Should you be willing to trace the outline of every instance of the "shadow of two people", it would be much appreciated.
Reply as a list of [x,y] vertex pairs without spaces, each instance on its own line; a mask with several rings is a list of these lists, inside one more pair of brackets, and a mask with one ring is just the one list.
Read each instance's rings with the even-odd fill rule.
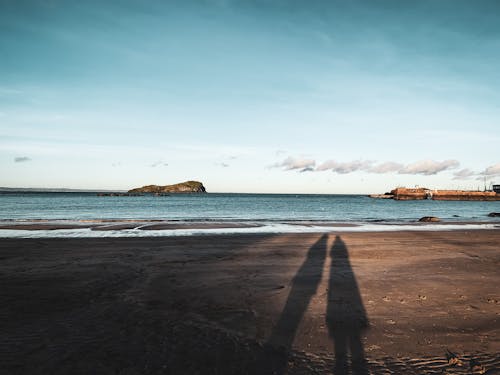
[[[358,375],[368,374],[361,335],[368,327],[368,321],[355,276],[351,266],[347,247],[340,236],[336,236],[329,253],[331,259],[328,288],[328,301],[325,320],[328,328],[329,336],[333,342],[335,358],[333,374],[340,375],[349,373],[349,364],[352,373]],[[269,338],[268,344],[275,347],[280,347],[285,351],[281,360],[274,364],[272,373],[279,374],[285,373],[288,360],[288,354],[292,348],[293,341],[300,323],[313,296],[316,292],[321,280],[327,252],[328,235],[324,234],[308,251],[305,260],[292,280],[291,290],[282,313]]]

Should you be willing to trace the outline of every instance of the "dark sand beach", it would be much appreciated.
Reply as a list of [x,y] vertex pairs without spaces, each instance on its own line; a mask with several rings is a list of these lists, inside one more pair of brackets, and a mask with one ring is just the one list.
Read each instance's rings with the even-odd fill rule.
[[343,233],[340,227],[338,232],[321,234],[241,235],[144,238],[44,239],[1,239],[0,244],[0,374],[403,374],[443,374],[500,373],[500,230]]
[[252,228],[262,226],[256,223],[236,222],[196,222],[168,221],[158,220],[154,221],[128,220],[122,220],[116,221],[112,220],[90,221],[80,220],[67,223],[63,221],[51,220],[46,220],[45,222],[39,221],[31,221],[28,223],[21,223],[17,222],[11,223],[0,222],[0,230],[4,229],[11,230],[26,230],[33,231],[48,230],[71,229],[90,229],[94,231],[114,231],[126,229],[135,229],[147,231],[150,230],[167,230],[190,229],[215,229],[238,228]]

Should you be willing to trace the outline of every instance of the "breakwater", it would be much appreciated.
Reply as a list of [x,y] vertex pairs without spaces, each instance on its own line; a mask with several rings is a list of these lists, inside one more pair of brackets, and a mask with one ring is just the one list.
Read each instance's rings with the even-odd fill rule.
[[500,201],[500,194],[493,191],[477,191],[455,190],[433,190],[425,188],[409,188],[399,187],[388,193],[377,195],[369,195],[373,198],[379,198],[399,200],[424,200],[428,199],[437,200],[462,201]]

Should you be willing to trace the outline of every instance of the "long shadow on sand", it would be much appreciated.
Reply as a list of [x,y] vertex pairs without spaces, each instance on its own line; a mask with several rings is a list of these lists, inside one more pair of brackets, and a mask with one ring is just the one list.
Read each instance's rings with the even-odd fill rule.
[[266,364],[267,368],[272,367],[269,372],[275,374],[283,374],[286,369],[288,353],[291,349],[297,329],[313,295],[315,294],[321,279],[324,263],[326,257],[328,236],[324,234],[308,251],[306,259],[294,277],[292,282],[292,286],[285,306],[279,320],[274,328],[268,341],[268,345],[281,348],[283,352],[279,359]]
[[[368,327],[368,321],[355,276],[351,266],[347,247],[339,235],[335,239],[330,251],[331,262],[328,289],[328,302],[326,314],[326,319],[329,335],[335,346],[335,357],[333,373],[339,375],[351,373],[355,375],[368,375],[361,335]],[[288,357],[298,328],[312,297],[316,292],[322,277],[322,272],[326,258],[328,235],[324,234],[308,251],[306,259],[293,279],[290,293],[282,313],[267,343],[267,347],[281,348],[281,355],[268,357],[261,363],[261,373],[281,375],[287,372]]]
[[368,321],[365,309],[360,294],[356,279],[349,260],[348,249],[340,236],[337,235],[330,251],[331,262],[328,292],[328,304],[326,318],[329,334],[334,343],[335,351],[335,360],[334,375],[349,374],[349,353],[351,361],[351,370],[353,375],[363,375],[368,374],[361,335],[368,327]]

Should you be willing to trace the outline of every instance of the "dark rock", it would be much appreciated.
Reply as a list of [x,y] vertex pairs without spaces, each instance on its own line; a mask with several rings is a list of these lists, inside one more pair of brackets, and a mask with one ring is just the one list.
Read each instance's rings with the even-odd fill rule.
[[186,182],[170,185],[161,186],[157,185],[150,185],[144,186],[140,188],[136,188],[128,191],[128,193],[143,193],[154,194],[183,193],[206,193],[206,190],[202,183],[197,181],[186,181]]
[[426,216],[421,218],[420,217],[419,222],[438,222],[441,220],[438,217]]
[[500,212],[492,212],[487,215],[490,217],[500,217]]

